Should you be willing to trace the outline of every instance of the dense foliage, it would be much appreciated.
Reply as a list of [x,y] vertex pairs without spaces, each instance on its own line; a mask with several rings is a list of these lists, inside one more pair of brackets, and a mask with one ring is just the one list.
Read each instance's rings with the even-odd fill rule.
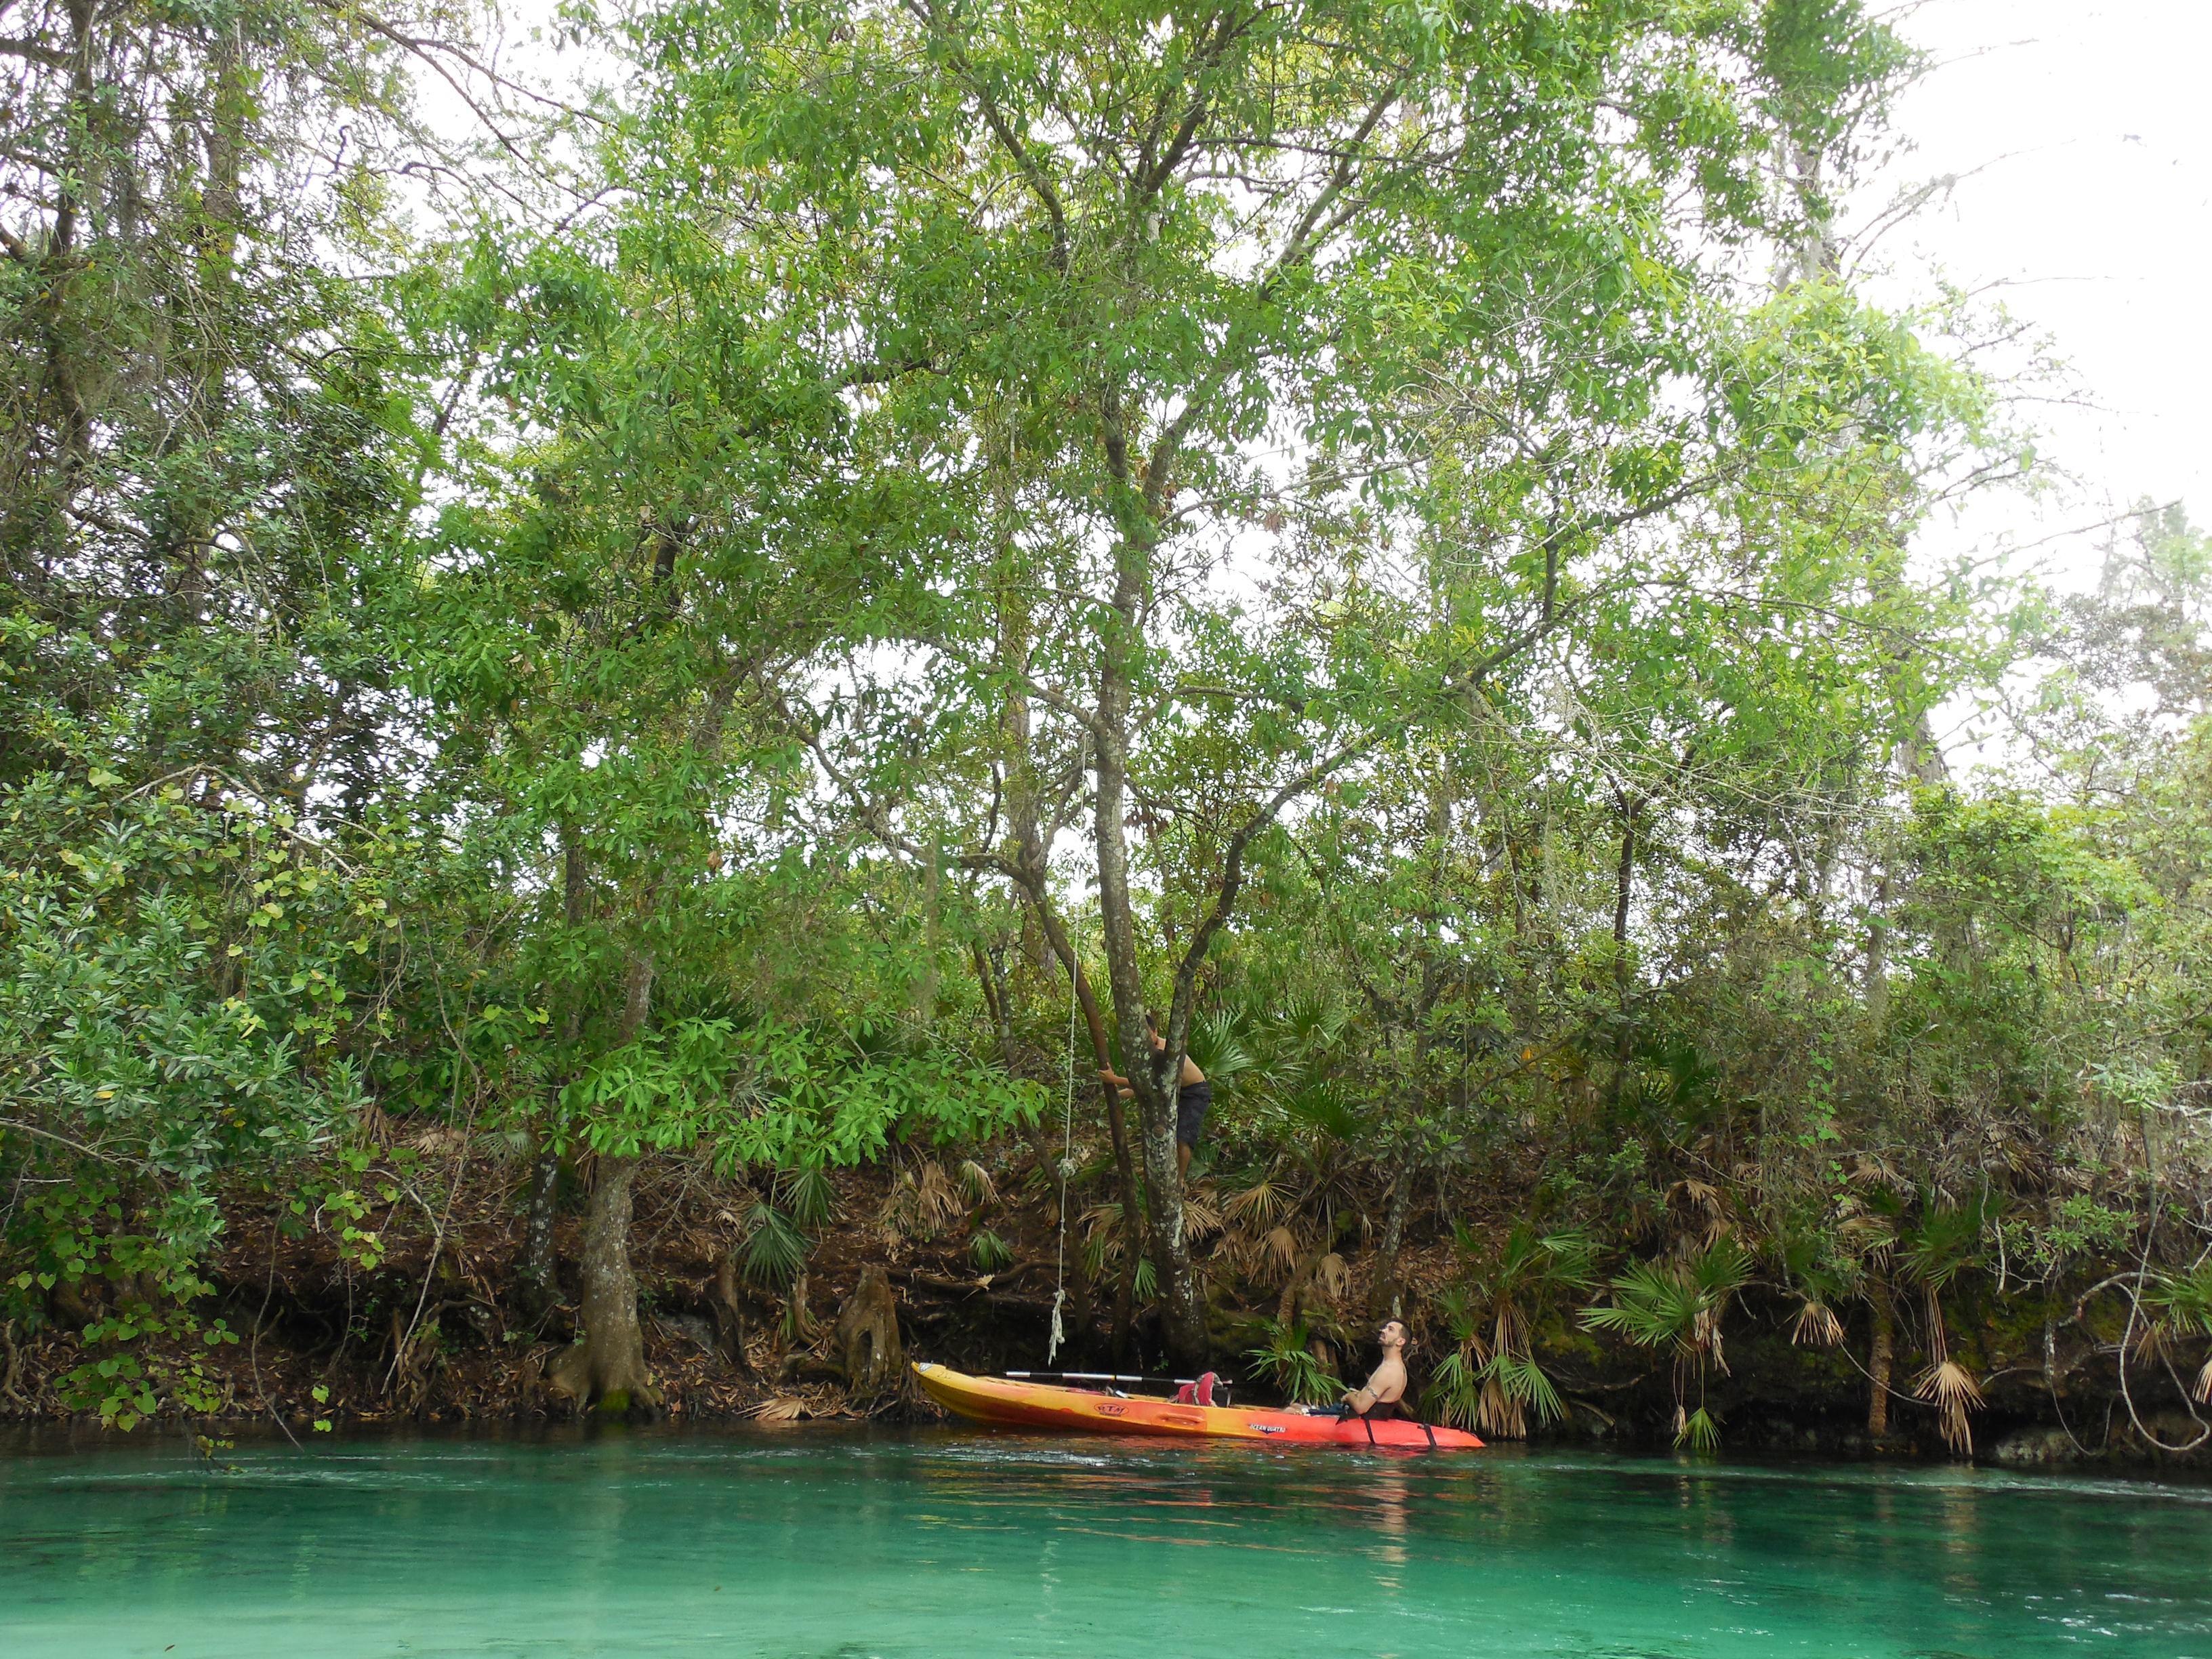
[[[1914,55],[1856,0],[1201,3],[1147,12],[1102,0],[672,0],[560,23],[596,83],[559,97],[498,71],[491,19],[247,1],[44,0],[1,15],[0,465],[0,1310],[15,1404],[20,1342],[66,1334],[65,1400],[115,1421],[212,1409],[237,1302],[214,1278],[227,1227],[250,1212],[368,1273],[404,1231],[428,1240],[421,1291],[389,1330],[387,1384],[413,1367],[471,1162],[501,1172],[516,1330],[566,1333],[554,1388],[600,1410],[652,1410],[632,1210],[640,1171],[680,1170],[709,1197],[730,1273],[788,1302],[786,1338],[804,1345],[809,1253],[840,1218],[839,1171],[881,1174],[884,1239],[964,1228],[984,1285],[1023,1255],[1009,1176],[1071,1217],[1080,1340],[1255,1366],[1294,1395],[1326,1393],[1365,1308],[1413,1318],[1437,1411],[1505,1435],[1559,1419],[1593,1365],[1663,1357],[1677,1438],[1711,1444],[1735,1334],[1784,1334],[1887,1431],[1894,1397],[1963,1448],[1996,1374],[2111,1377],[2145,1439],[2211,1392],[2212,543],[2170,507],[2117,526],[2095,591],[2057,593],[1915,554],[1934,515],[2034,465],[1957,304],[1886,313],[1847,278],[1837,210]],[[1217,1091],[1197,1163],[1178,1169],[1174,1079],[1188,1053]],[[1976,763],[1942,729],[1972,713]]]

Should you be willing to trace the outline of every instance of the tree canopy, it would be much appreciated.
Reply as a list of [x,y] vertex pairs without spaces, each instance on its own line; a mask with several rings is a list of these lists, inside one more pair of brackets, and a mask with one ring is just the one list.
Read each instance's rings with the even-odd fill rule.
[[[469,11],[55,0],[1,16],[12,138],[0,165],[0,1170],[6,1330],[68,1336],[70,1399],[115,1421],[209,1407],[238,1312],[216,1264],[249,1213],[372,1273],[403,1233],[426,1242],[420,1295],[394,1303],[390,1376],[411,1367],[460,1194],[500,1170],[514,1334],[574,1333],[550,1368],[556,1390],[606,1412],[660,1403],[640,1316],[636,1182],[671,1170],[805,1344],[805,1263],[861,1180],[881,1178],[884,1252],[962,1213],[986,1282],[1020,1254],[993,1226],[1057,1190],[1094,1340],[1194,1364],[1241,1350],[1294,1393],[1340,1357],[1352,1283],[1440,1335],[1439,1408],[1500,1433],[1560,1415],[1555,1350],[1665,1352],[1678,1437],[1709,1443],[1729,1321],[1758,1316],[1808,1350],[1860,1342],[1877,1437],[1898,1395],[1963,1446],[2002,1340],[1954,1330],[1962,1297],[2054,1332],[2061,1313],[2186,1410],[2207,1304],[2207,541],[2177,506],[2124,520],[2093,592],[1942,566],[1923,532],[1967,495],[2034,475],[2034,439],[1964,340],[1980,322],[1954,297],[1885,311],[1848,275],[1843,207],[1917,55],[1859,0],[1241,1],[1131,9],[1109,0],[661,0],[561,18],[581,78],[526,85]],[[1177,1156],[1178,1079],[1189,1058],[1216,1092],[1194,1164]],[[2002,758],[1969,770],[1941,733],[1972,708]]]

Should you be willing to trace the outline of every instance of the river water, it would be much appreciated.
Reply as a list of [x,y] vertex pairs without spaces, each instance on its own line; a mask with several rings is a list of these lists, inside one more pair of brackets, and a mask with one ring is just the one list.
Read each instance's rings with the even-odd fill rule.
[[40,1441],[0,1456],[0,1656],[174,1656],[174,1659],[365,1659],[368,1656],[912,1656],[1182,1659],[1182,1656],[1571,1656],[1622,1659],[1800,1655],[1990,1659],[2082,1654],[2212,1659],[2212,1487],[1935,1467],[1759,1464],[1502,1449],[1460,1456],[1168,1445],[943,1431],[792,1430],[337,1440],[242,1444],[204,1463],[175,1436],[59,1450]]

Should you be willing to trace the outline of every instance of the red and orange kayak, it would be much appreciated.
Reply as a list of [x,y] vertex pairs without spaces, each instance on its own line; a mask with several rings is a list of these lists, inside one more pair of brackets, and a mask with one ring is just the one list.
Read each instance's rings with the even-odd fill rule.
[[962,1416],[988,1425],[1122,1435],[1233,1439],[1284,1443],[1455,1450],[1480,1449],[1484,1443],[1474,1435],[1449,1428],[1406,1421],[1346,1420],[1295,1411],[1198,1405],[1057,1385],[969,1376],[929,1362],[912,1367],[923,1389],[938,1402]]

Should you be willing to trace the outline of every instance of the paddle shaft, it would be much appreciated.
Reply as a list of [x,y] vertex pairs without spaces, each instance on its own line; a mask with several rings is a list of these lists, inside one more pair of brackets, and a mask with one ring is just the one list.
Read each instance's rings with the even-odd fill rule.
[[1020,1381],[1085,1381],[1174,1386],[1194,1385],[1196,1379],[1182,1379],[1119,1374],[1014,1370],[1004,1373],[1008,1379]]

